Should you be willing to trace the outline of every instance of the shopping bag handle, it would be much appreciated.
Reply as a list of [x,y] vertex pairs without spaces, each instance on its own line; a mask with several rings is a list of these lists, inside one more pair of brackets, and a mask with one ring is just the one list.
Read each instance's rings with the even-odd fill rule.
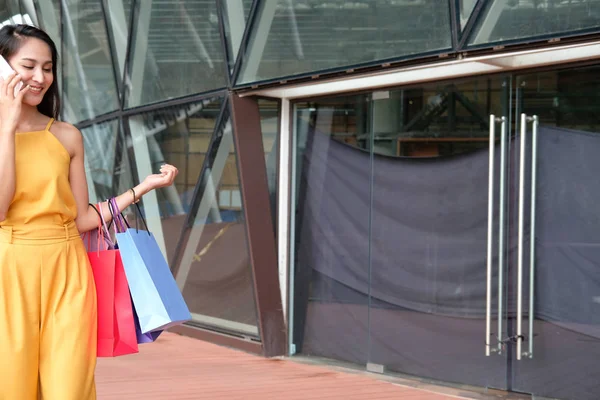
[[[102,214],[102,207],[101,203],[98,203],[99,211],[94,204],[88,203],[94,210],[99,216],[98,227],[96,228],[98,232],[97,237],[97,253],[99,254],[101,247],[102,242],[102,250],[109,250],[110,246],[114,246],[114,244],[110,237],[109,232]],[[90,248],[91,242],[91,235],[87,231],[87,236],[88,248]]]
[[135,203],[136,208],[137,212],[135,215],[136,215],[136,234],[138,231],[137,215],[139,214],[140,217],[143,223],[145,229],[148,233],[150,236],[150,232],[148,228],[147,224],[143,215],[140,208],[138,203]]
[[[98,225],[96,229],[98,230],[99,235],[97,235],[97,249],[99,249],[100,241],[101,221],[102,221],[100,212],[98,210],[92,203],[88,203],[88,205],[94,209],[94,210],[98,215]],[[91,236],[90,232],[86,232],[88,249],[91,248]]]
[[[101,221],[102,216],[101,215],[99,211],[94,204],[90,203],[88,203],[89,206],[93,208],[96,213],[98,214],[99,220],[100,221]],[[98,226],[100,226],[100,223],[99,224]]]
[[[129,224],[119,209],[117,204],[115,198],[111,198],[108,202],[110,212],[115,222],[115,226],[118,231],[120,226],[121,233],[131,228]],[[136,233],[140,232],[139,231],[139,225],[137,222],[138,214],[139,214],[145,229],[148,233],[148,235],[152,235],[149,230],[145,219],[142,213],[138,203],[135,203],[135,206],[137,213],[135,213],[136,223]],[[127,227],[126,229],[123,223],[124,223]]]
[[107,226],[105,221],[104,220],[102,212],[102,206],[100,202],[96,205],[100,208],[100,212],[99,209],[94,204],[90,203],[88,203],[89,207],[90,205],[98,215],[104,226],[108,232],[112,224],[112,221],[109,222],[108,226]]
[[127,221],[119,209],[115,199],[111,197],[107,202],[114,224],[116,234],[117,233],[122,233],[126,231],[130,227]]
[[111,237],[110,234],[109,228],[107,225],[103,216],[103,212],[102,203],[98,203],[100,218],[102,223],[102,227],[98,229],[102,230],[101,231],[103,236],[109,244],[109,246],[110,246],[114,247],[115,243],[113,242]]

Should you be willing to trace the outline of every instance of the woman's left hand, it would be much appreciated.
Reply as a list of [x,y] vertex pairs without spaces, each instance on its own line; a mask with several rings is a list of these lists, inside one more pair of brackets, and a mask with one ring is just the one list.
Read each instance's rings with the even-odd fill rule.
[[162,164],[159,174],[153,174],[146,177],[144,181],[144,185],[148,190],[152,190],[172,185],[179,171],[176,167],[168,164]]

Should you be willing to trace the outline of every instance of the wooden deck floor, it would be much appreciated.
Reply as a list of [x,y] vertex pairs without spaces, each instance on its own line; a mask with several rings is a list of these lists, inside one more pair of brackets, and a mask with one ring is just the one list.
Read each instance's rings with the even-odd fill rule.
[[345,373],[319,366],[308,365],[285,359],[267,359],[170,333],[164,333],[156,343],[141,346],[139,354],[124,357],[99,359],[96,377],[99,400],[159,399],[164,400],[195,399],[242,399],[246,400],[295,399],[309,400],[313,399],[378,400],[397,399],[442,400],[459,398],[394,384],[375,379],[365,375]]

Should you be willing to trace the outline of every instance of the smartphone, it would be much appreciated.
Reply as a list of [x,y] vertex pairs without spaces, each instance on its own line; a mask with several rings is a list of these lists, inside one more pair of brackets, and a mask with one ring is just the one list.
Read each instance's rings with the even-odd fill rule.
[[[9,64],[3,56],[0,56],[0,76],[5,79],[13,72],[14,72],[10,65]],[[15,97],[18,94],[21,89],[23,85],[23,84],[20,80],[15,87],[14,93]]]

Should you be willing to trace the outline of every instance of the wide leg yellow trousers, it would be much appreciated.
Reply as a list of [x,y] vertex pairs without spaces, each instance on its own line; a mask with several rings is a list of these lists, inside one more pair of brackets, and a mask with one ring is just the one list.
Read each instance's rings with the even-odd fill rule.
[[97,311],[95,286],[87,254],[74,223],[63,226],[42,226],[0,227],[0,400],[92,400],[96,398],[94,379],[96,361]]

